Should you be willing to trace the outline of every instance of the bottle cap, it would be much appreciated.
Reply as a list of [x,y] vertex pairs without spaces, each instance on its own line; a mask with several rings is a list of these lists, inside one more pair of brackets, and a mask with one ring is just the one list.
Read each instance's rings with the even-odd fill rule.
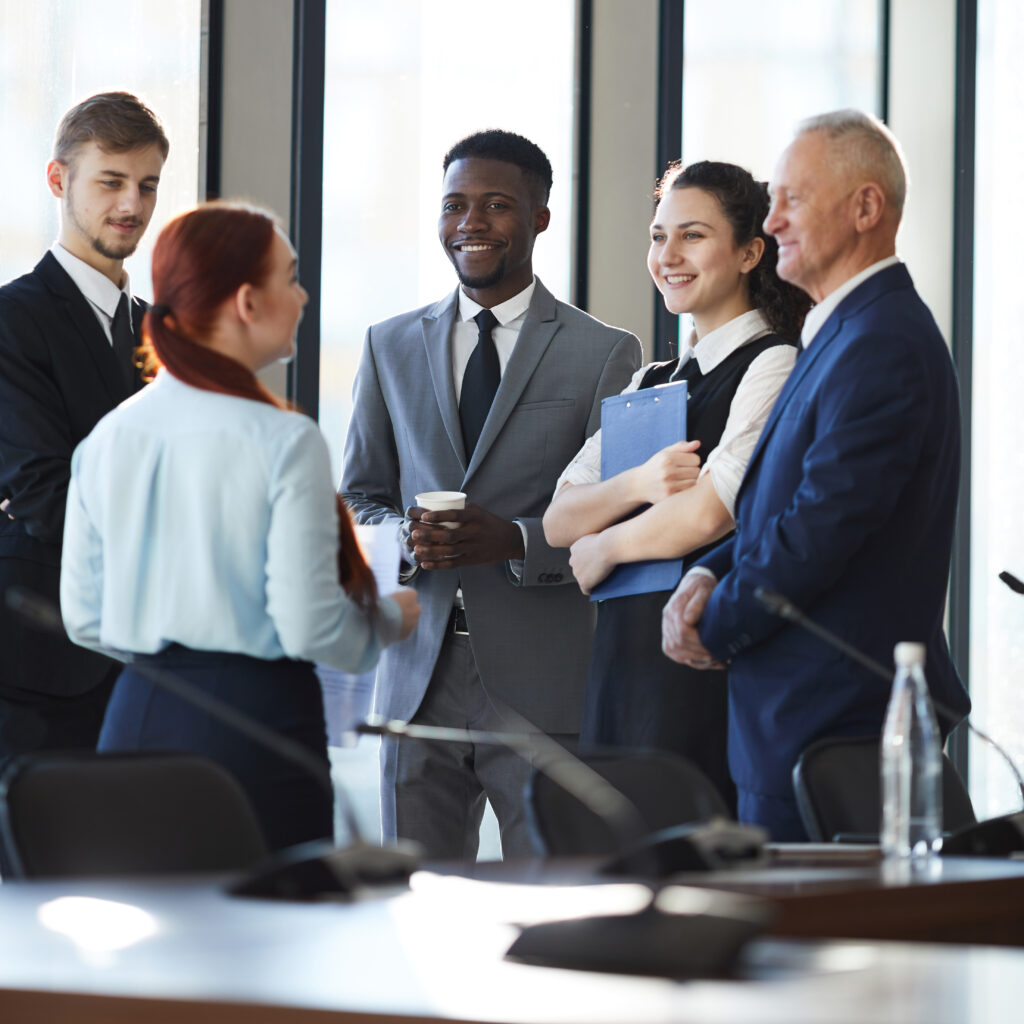
[[910,642],[901,642],[896,644],[894,651],[894,659],[897,667],[908,667],[912,665],[924,665],[926,658],[926,649],[924,643]]

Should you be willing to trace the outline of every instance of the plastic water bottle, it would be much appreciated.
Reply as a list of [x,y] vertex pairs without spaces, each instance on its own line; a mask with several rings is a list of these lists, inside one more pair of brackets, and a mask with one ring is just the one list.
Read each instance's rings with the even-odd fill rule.
[[942,809],[941,791],[942,771],[942,753],[940,736],[924,674],[925,648],[923,644],[903,642],[895,646],[896,673],[882,735],[881,756],[882,793],[883,801],[881,846],[887,858],[926,860],[941,849]]

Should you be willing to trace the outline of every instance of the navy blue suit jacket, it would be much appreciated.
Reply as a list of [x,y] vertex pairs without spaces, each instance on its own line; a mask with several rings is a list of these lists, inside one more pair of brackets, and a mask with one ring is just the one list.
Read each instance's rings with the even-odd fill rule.
[[[815,620],[887,666],[892,664],[893,646],[900,640],[927,644],[926,674],[934,696],[955,711],[958,720],[971,706],[946,646],[943,618],[959,482],[960,428],[958,391],[953,365],[940,332],[902,264],[875,273],[843,299],[800,358],[778,398],[750,462],[737,499],[735,537],[701,560],[719,579],[698,628],[702,641],[719,659],[730,659],[730,770],[741,789],[792,799],[791,770],[803,749],[821,736],[868,734],[880,730],[891,688],[883,681],[811,635],[763,610],[753,596],[758,585],[783,593]],[[940,714],[944,733],[955,723]]]
[[[0,515],[0,602],[7,587],[24,586],[59,603],[59,570],[71,453],[101,417],[130,395],[112,348],[89,303],[51,253],[47,252],[32,272],[0,287],[0,498],[10,498],[13,520]],[[72,644],[67,638],[54,638],[29,628],[0,605],[0,693],[21,690],[67,696],[92,689],[112,670],[111,660]],[[146,306],[133,298],[132,320],[138,334]]]

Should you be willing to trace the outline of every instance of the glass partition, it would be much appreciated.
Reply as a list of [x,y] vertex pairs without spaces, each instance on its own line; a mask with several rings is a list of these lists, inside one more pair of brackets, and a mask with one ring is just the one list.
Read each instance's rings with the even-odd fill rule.
[[45,173],[58,120],[72,105],[99,91],[124,90],[138,95],[161,118],[172,147],[161,180],[154,219],[136,254],[126,264],[135,291],[144,298],[150,295],[149,262],[151,249],[162,223],[197,201],[202,0],[163,0],[159,3],[116,3],[111,0],[0,0],[0,136],[3,140],[3,184],[0,221],[0,282],[30,270],[57,236],[59,205],[47,188]]
[[551,228],[537,241],[535,271],[558,297],[569,298],[574,162],[575,0],[519,0],[513,5],[475,0],[400,0],[375,6],[358,0],[327,0],[320,399],[320,423],[330,445],[337,477],[350,409],[350,392],[366,328],[369,324],[438,299],[453,290],[457,281],[436,237],[443,155],[453,143],[475,130],[497,127],[524,134],[545,150],[554,168]]
[[[1024,453],[1020,425],[1020,390],[1024,375],[1024,345],[1021,340],[1024,306],[1016,259],[1019,226],[1024,220],[1024,196],[1019,173],[1024,163],[1024,124],[1020,116],[1024,71],[1020,58],[1024,41],[1024,7],[1016,0],[979,0],[977,44],[973,360],[971,408],[971,496],[970,679],[975,721],[1005,747],[1019,767],[1024,765],[1024,596],[1011,592],[997,577],[1002,569],[1024,579],[1024,539],[1018,518],[1024,505]],[[1020,810],[1021,797],[1011,773],[994,753],[972,737],[970,751],[970,788],[978,818]]]
[[880,3],[876,0],[774,0],[771,4],[758,0],[706,0],[684,4],[683,160],[689,162],[704,159],[730,161],[745,167],[762,180],[769,179],[775,160],[791,138],[795,123],[806,116],[846,106],[878,113],[878,43],[880,32]]

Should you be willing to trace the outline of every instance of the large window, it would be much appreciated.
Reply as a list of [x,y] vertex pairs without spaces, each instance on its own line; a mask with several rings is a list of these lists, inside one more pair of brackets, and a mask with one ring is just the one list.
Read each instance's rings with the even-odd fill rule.
[[[973,362],[971,413],[971,496],[970,679],[975,721],[1005,746],[1018,765],[1024,764],[1024,597],[1012,593],[997,578],[1002,569],[1024,578],[1024,538],[1019,519],[1024,503],[1024,453],[1020,425],[1020,390],[1024,375],[1024,345],[1021,341],[1024,305],[1017,260],[1019,226],[1024,220],[1024,196],[1019,173],[1024,163],[1024,125],[1020,116],[1024,77],[1020,56],[1024,42],[1024,7],[1016,0],[979,0],[978,9],[976,128]],[[970,762],[971,792],[979,817],[1020,809],[1020,797],[1011,774],[992,752],[972,740]]]
[[768,180],[776,158],[791,139],[795,122],[809,115],[848,106],[878,112],[878,76],[879,0],[774,0],[770,4],[760,0],[707,0],[685,3],[682,158],[687,162],[702,159],[726,160],[746,167],[756,176]]
[[127,263],[134,290],[144,297],[150,295],[149,256],[159,226],[176,213],[196,202],[198,188],[199,74],[202,0],[163,0],[159,3],[118,3],[111,0],[0,0],[0,137],[3,141],[2,188],[3,213],[0,222],[0,282],[30,270],[57,236],[59,205],[46,187],[45,172],[57,123],[68,107],[100,91],[123,90],[135,93],[160,116],[172,146],[163,172],[154,220],[137,254]]
[[492,0],[402,0],[376,5],[359,0],[327,0],[320,422],[331,449],[337,476],[350,410],[350,391],[367,325],[438,299],[455,288],[455,277],[436,237],[443,155],[456,140],[478,129],[499,127],[528,136],[547,152],[554,169],[551,228],[537,242],[535,270],[557,296],[569,298],[574,162],[575,4],[572,0],[518,0],[513,5]]

